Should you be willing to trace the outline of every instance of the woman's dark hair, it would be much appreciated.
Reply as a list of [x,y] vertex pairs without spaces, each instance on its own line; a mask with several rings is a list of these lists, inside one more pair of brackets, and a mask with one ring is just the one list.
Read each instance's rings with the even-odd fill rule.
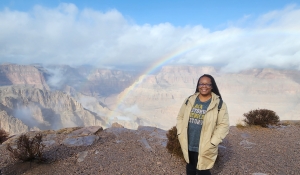
[[207,74],[202,75],[200,78],[199,78],[197,83],[196,90],[195,92],[199,92],[198,86],[199,86],[200,79],[203,77],[205,77],[210,78],[212,85],[212,89],[211,91],[213,92],[221,98],[222,98],[216,83],[214,79],[211,75]]

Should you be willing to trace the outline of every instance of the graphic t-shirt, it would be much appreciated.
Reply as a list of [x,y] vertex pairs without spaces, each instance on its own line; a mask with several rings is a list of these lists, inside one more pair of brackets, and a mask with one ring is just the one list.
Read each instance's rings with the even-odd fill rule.
[[196,98],[193,108],[191,110],[189,118],[188,131],[188,143],[189,151],[199,152],[199,144],[201,131],[204,117],[206,113],[208,107],[211,101],[211,99],[205,102],[201,102],[199,98]]

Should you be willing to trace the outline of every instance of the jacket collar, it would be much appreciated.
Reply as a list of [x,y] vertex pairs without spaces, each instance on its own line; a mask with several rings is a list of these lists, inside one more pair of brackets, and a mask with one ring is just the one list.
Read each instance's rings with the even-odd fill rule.
[[[219,96],[212,92],[211,95],[212,93],[212,98],[211,98],[212,100],[207,110],[208,111],[215,107],[219,102]],[[190,97],[189,102],[189,104],[190,102],[192,106],[199,94],[199,92],[197,92],[195,93]]]

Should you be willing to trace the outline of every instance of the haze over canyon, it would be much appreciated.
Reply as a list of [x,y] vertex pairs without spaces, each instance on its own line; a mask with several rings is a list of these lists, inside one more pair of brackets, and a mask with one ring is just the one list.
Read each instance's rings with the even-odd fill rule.
[[33,130],[58,129],[66,127],[99,125],[105,128],[116,122],[130,129],[135,129],[140,125],[157,127],[163,129],[169,129],[176,124],[176,119],[179,109],[185,98],[194,93],[198,79],[202,74],[211,74],[215,78],[223,99],[227,103],[230,119],[230,124],[234,125],[243,118],[243,114],[253,109],[264,108],[274,110],[279,116],[281,120],[299,120],[300,96],[300,71],[296,70],[260,69],[251,69],[234,73],[225,73],[214,67],[188,66],[164,66],[154,74],[142,75],[137,71],[118,70],[86,66],[73,67],[66,65],[53,65],[45,66],[40,64],[22,65],[6,63],[0,65],[0,127],[12,134]]

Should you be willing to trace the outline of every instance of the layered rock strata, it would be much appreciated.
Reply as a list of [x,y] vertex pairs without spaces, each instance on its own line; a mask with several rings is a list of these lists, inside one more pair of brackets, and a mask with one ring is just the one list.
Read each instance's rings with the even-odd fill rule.
[[22,85],[27,84],[25,85],[30,85],[36,88],[45,89],[49,90],[49,87],[46,82],[43,75],[36,67],[30,65],[26,65],[6,64],[1,64],[0,67],[0,86],[11,85]]
[[135,106],[135,110],[130,112],[142,120],[141,124],[159,127],[167,130],[176,124],[176,118],[180,107],[186,98],[194,93],[196,89],[198,78],[204,74],[210,74],[215,78],[223,99],[227,103],[231,126],[242,120],[243,114],[251,110],[260,108],[261,109],[266,108],[274,111],[279,115],[282,120],[298,120],[300,115],[299,109],[300,105],[299,97],[300,91],[300,85],[296,75],[300,76],[300,71],[293,70],[287,71],[271,69],[254,69],[237,73],[230,73],[222,72],[212,67],[180,66],[165,66],[157,74],[146,76],[137,83],[129,87],[120,94],[115,102],[122,102],[117,105],[123,107],[116,110],[129,109]]
[[[2,86],[0,89],[0,110],[6,112],[10,116],[14,117],[16,121],[20,120],[31,129],[37,128],[42,130],[49,129],[58,129],[63,127],[82,126],[100,125],[101,126],[105,125],[105,123],[100,116],[82,107],[80,103],[70,96],[62,92],[56,91],[51,91],[43,90],[26,86]],[[11,133],[15,133],[17,131],[12,129],[8,131]]]

